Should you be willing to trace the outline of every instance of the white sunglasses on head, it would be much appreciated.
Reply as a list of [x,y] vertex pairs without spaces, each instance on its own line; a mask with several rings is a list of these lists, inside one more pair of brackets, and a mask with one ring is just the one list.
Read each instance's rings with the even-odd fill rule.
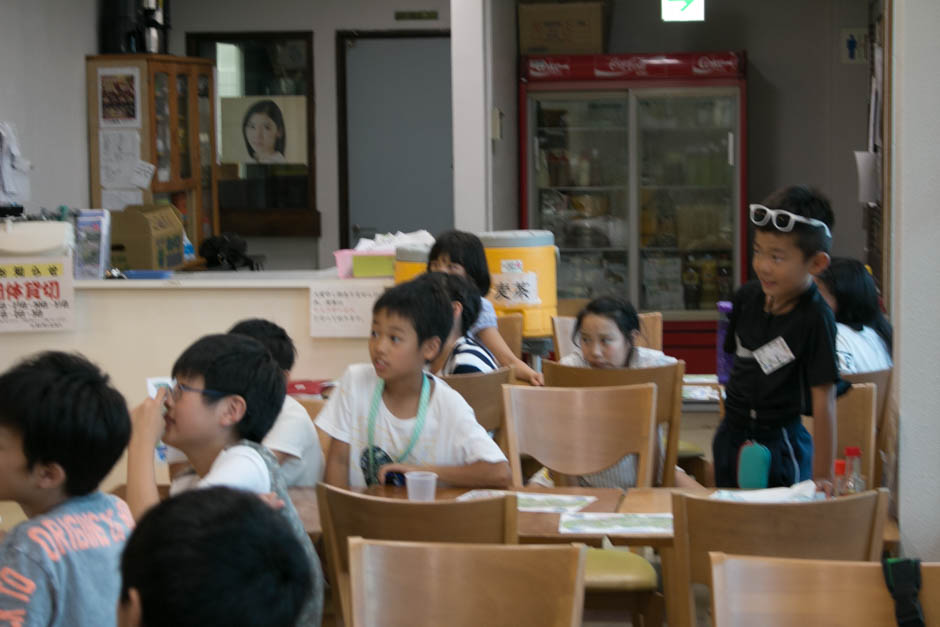
[[782,232],[788,232],[792,231],[796,222],[804,223],[824,230],[826,236],[831,238],[831,233],[829,227],[825,222],[812,218],[808,218],[780,209],[772,209],[760,204],[750,204],[750,221],[759,227],[771,222],[776,229]]

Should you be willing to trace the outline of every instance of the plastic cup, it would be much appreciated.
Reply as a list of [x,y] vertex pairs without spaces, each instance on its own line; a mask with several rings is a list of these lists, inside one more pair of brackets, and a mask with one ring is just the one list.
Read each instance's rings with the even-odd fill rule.
[[406,487],[409,501],[422,501],[426,502],[435,500],[436,485],[437,477],[436,473],[427,471],[411,471],[405,473]]

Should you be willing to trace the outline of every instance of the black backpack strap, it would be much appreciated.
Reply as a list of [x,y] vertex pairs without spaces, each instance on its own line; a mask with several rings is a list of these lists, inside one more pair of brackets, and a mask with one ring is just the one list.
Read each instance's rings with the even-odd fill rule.
[[920,560],[901,558],[885,558],[883,562],[883,570],[886,584],[895,602],[895,616],[899,627],[925,627],[925,620],[918,596],[921,586]]

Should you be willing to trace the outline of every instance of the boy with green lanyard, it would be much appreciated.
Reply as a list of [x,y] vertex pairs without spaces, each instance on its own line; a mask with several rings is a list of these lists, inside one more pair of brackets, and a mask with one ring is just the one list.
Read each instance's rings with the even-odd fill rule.
[[425,372],[426,365],[437,356],[453,325],[453,311],[450,298],[442,286],[431,281],[412,281],[389,289],[375,302],[369,346],[371,364],[356,364],[349,367],[315,424],[331,437],[324,481],[338,487],[362,487],[387,483],[403,485],[402,473],[413,470],[435,471],[442,483],[456,486],[501,488],[509,485],[511,478],[509,465],[503,453],[476,420],[473,411],[460,395],[439,379]]

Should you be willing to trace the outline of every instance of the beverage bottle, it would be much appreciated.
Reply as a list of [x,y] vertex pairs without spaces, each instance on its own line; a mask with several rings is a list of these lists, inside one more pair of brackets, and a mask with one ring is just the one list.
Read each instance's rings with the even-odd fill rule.
[[845,458],[847,475],[845,481],[845,493],[850,494],[859,493],[865,491],[865,480],[861,474],[861,452],[859,447],[850,446],[845,448]]
[[687,262],[686,268],[683,273],[682,277],[684,296],[684,305],[687,310],[692,310],[699,309],[702,292],[702,284],[700,276],[693,264],[693,260],[690,255]]
[[834,473],[833,496],[840,496],[845,494],[845,483],[846,461],[843,459],[836,459],[834,463]]

